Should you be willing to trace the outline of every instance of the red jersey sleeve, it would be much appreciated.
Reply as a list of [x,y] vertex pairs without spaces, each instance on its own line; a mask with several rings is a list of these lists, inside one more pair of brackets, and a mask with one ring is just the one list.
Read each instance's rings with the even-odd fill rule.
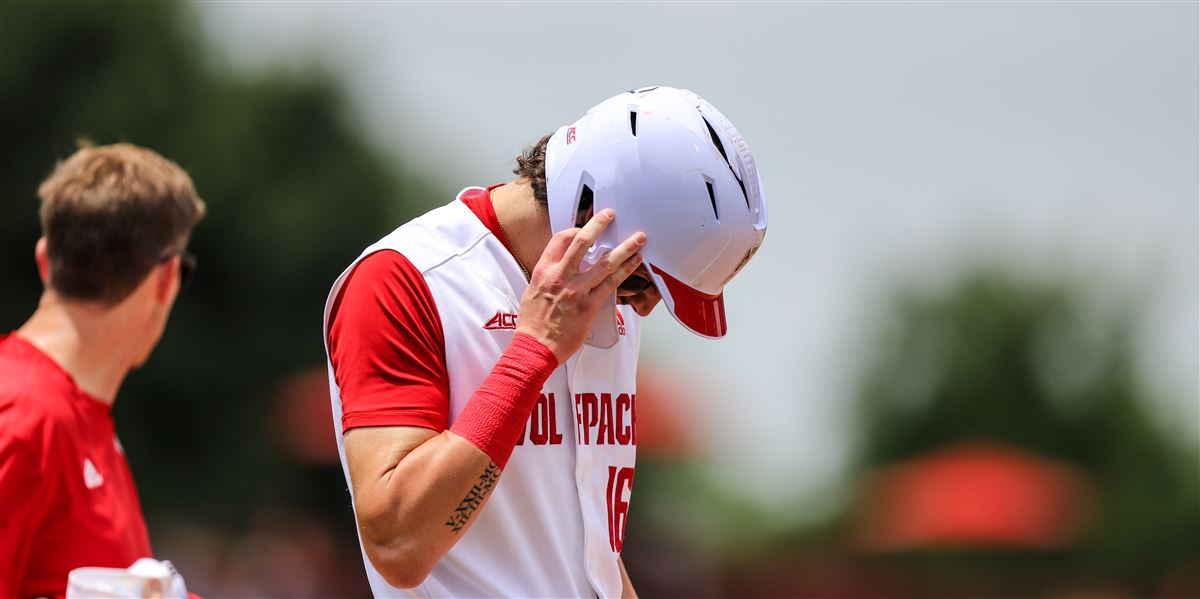
[[342,400],[342,430],[370,426],[416,426],[440,432],[447,429],[449,414],[449,390],[443,328],[433,299],[425,279],[406,257],[396,251],[384,250],[369,255],[356,265],[343,285],[331,309],[328,339],[331,363]]
[[[41,487],[41,473],[33,458],[20,442],[0,430],[0,514],[4,514],[0,521],[0,564],[5,564],[0,569],[0,597],[15,597],[20,596],[33,535],[36,528],[38,508],[41,502],[38,491]],[[0,417],[0,423],[11,425]]]

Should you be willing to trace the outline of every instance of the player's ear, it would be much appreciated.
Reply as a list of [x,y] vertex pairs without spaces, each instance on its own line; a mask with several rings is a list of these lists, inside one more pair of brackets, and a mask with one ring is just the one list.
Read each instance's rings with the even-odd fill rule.
[[180,256],[175,255],[161,262],[155,270],[155,275],[157,279],[155,283],[155,298],[161,303],[168,303],[172,299],[172,295],[179,279]]
[[38,270],[40,278],[44,286],[48,284],[50,274],[49,269],[49,260],[47,248],[48,247],[46,237],[40,237],[35,246],[35,260]]

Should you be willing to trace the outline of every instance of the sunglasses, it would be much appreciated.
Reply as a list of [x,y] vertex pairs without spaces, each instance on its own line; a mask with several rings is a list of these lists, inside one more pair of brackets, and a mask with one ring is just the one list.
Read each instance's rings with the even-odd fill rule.
[[183,286],[191,278],[197,267],[197,257],[193,254],[185,250],[182,250],[176,253],[168,254],[160,258],[160,263],[168,260],[178,255],[180,259],[180,285]]

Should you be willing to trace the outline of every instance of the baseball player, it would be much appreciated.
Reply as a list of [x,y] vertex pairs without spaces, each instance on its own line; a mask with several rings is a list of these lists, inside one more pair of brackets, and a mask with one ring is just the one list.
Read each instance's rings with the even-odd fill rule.
[[128,464],[115,432],[111,409],[123,381],[130,370],[143,364],[160,338],[182,282],[195,263],[185,250],[191,231],[206,211],[188,175],[176,164],[147,149],[125,144],[83,148],[60,164],[39,189],[43,235],[34,252],[45,288],[36,311],[18,331],[0,337],[0,598],[64,596],[70,570],[86,566],[124,568],[151,554],[146,526]]
[[766,234],[766,203],[754,160],[740,134],[712,105],[690,91],[656,86],[614,96],[542,140],[518,160],[517,180],[493,187],[464,189],[454,201],[403,225],[368,248],[335,282],[326,305],[325,328],[332,401],[340,455],[350,488],[368,578],[376,596],[549,597],[636,597],[620,558],[634,474],[637,429],[635,377],[642,319],[662,300],[681,325],[707,338],[726,334],[722,288],[751,258]]

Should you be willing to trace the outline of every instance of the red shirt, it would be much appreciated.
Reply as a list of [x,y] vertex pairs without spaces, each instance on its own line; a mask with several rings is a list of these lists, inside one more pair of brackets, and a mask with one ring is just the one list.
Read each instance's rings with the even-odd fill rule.
[[147,531],[131,472],[115,433],[109,406],[83,392],[68,373],[41,351],[13,333],[0,338],[0,599],[65,595],[69,570],[85,566],[128,568],[138,558],[151,556]]
[[[449,406],[449,385],[446,367],[444,334],[437,308],[422,274],[399,252],[383,250],[363,258],[350,274],[332,305],[328,335],[330,358],[343,403],[342,432],[361,426],[416,426],[440,432],[448,428]],[[511,251],[490,199],[491,186],[488,190],[474,189],[465,191],[461,198],[487,228]]]

